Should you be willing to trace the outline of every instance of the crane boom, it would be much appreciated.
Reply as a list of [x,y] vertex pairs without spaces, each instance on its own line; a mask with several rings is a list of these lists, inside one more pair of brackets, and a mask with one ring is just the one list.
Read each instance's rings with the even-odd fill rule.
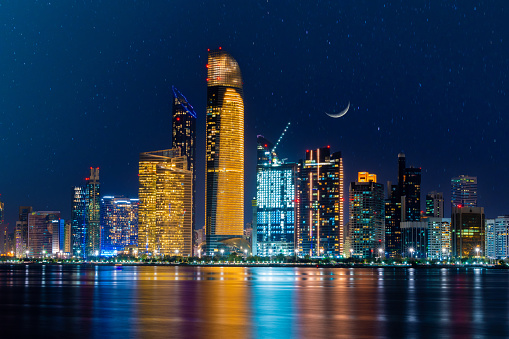
[[289,127],[291,122],[288,122],[288,123],[280,136],[276,143],[271,151],[271,154],[274,153],[277,147],[285,134]]

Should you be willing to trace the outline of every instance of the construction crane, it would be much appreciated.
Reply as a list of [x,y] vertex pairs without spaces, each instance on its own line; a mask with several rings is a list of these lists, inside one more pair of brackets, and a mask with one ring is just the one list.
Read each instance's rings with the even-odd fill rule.
[[278,146],[283,137],[287,131],[289,127],[291,122],[288,122],[288,123],[282,133],[277,141],[274,146],[272,150],[271,149],[271,154],[274,154],[275,151],[277,146]]

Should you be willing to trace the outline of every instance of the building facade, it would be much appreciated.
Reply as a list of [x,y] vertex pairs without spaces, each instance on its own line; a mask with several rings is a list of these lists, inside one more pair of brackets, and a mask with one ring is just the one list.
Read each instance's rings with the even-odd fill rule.
[[464,257],[485,256],[485,221],[484,208],[480,207],[452,207],[451,230],[451,251],[453,256],[460,258]]
[[451,218],[428,217],[424,219],[427,223],[428,227],[428,241],[427,258],[434,260],[442,260],[450,258],[451,252]]
[[206,125],[206,191],[205,222],[207,238],[207,253],[213,254],[218,252],[221,240],[225,240],[229,238],[242,237],[244,226],[244,110],[242,78],[239,66],[235,59],[220,49],[208,52],[207,75],[207,102]]
[[90,167],[91,173],[89,178],[86,178],[85,193],[85,226],[86,230],[85,249],[87,256],[96,256],[100,254],[101,248],[100,212],[100,191],[99,172],[99,168],[94,168]]
[[494,219],[485,219],[486,237],[486,257],[493,259],[504,259],[509,257],[509,216],[499,216]]
[[139,197],[138,220],[138,255],[180,255],[191,256],[193,249],[192,209],[193,177],[193,172],[188,169],[186,156],[180,156],[180,149],[170,149],[158,151],[141,153],[139,164]]
[[86,211],[86,207],[85,190],[83,186],[75,186],[72,188],[71,207],[71,254],[76,257],[84,257],[86,253],[85,249],[86,231],[85,215]]
[[172,123],[172,148],[181,148],[181,156],[187,156],[187,169],[193,171],[193,204],[192,208],[193,220],[193,231],[195,228],[196,192],[196,123],[197,115],[192,105],[188,101],[187,99],[176,87],[172,86],[173,100]]
[[344,199],[343,184],[343,160],[340,152],[331,153],[329,146],[317,149],[306,151],[306,161],[300,161],[299,168],[298,191],[297,208],[299,212],[298,220],[297,247],[300,255],[319,256],[338,256],[343,255],[344,233],[343,207]]
[[352,257],[363,258],[385,257],[385,215],[384,188],[383,184],[377,183],[375,174],[370,174],[366,172],[358,172],[358,181],[351,183],[349,189],[350,214],[349,227],[350,249]]
[[32,206],[19,206],[19,212],[18,221],[16,222],[15,231],[15,236],[16,250],[15,254],[17,258],[22,258],[26,256],[26,252],[28,249],[28,216],[32,211]]
[[470,176],[466,175],[461,175],[451,179],[451,201],[452,207],[477,207],[477,177]]
[[124,250],[126,246],[137,246],[138,226],[138,213],[139,199],[129,199],[124,197],[104,196],[101,200],[101,255],[109,256],[114,255]]
[[280,162],[276,154],[272,154],[272,146],[263,136],[258,136],[257,188],[256,203],[256,218],[252,221],[257,223],[253,228],[257,240],[250,243],[257,246],[255,253],[261,256],[266,256],[280,254],[287,255],[294,255],[295,241],[296,205],[295,205],[297,182],[297,164]]
[[61,250],[60,245],[63,234],[64,221],[61,219],[59,211],[36,211],[38,212],[33,212],[28,215],[28,256],[35,258],[43,258],[58,254]]
[[444,202],[443,193],[441,192],[432,191],[426,195],[426,211],[425,215],[429,217],[442,218],[444,217]]

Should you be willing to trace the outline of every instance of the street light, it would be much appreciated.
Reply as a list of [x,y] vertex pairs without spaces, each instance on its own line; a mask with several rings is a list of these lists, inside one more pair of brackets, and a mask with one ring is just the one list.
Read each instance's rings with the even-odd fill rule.
[[199,258],[201,259],[201,249],[198,249]]
[[478,259],[479,257],[479,255],[480,249],[478,245],[475,249]]
[[379,258],[381,259],[382,258],[382,254],[383,250],[382,248],[379,248],[378,253],[379,251]]
[[175,253],[177,257],[179,253],[179,252],[178,248],[176,251],[175,249]]
[[349,249],[350,255],[351,259],[353,256],[353,252],[355,251],[351,248]]
[[414,250],[415,249],[411,248],[409,250],[411,254],[411,258],[413,258],[413,254]]
[[26,250],[26,258],[28,258],[29,250]]
[[320,253],[322,257],[324,252],[324,251],[323,247],[321,250],[320,248]]

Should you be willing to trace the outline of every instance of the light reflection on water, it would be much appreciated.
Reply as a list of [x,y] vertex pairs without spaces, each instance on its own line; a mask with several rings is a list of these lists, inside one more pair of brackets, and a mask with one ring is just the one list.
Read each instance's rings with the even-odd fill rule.
[[5,266],[0,266],[0,320],[3,325],[2,335],[29,336],[125,337],[272,338],[397,337],[420,338],[447,337],[451,338],[509,336],[509,297],[508,292],[509,272],[504,270],[465,269],[349,269],[337,268],[203,267],[125,266],[120,268],[109,266]]

